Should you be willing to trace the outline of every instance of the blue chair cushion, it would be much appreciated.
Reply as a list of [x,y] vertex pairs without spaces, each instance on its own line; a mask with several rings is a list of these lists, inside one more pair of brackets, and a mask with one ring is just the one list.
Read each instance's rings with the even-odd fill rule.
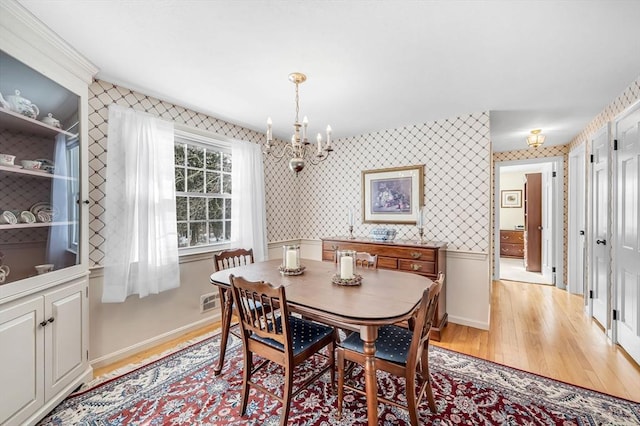
[[[386,325],[379,328],[378,333],[378,337],[375,343],[376,350],[375,357],[402,365],[406,365],[409,350],[411,343],[413,332],[401,327],[393,325]],[[360,334],[356,332],[349,335],[340,345],[344,348],[355,352],[364,353],[363,347],[364,343],[360,338]]]
[[[295,317],[289,315],[288,320],[292,338],[293,351],[294,355],[298,354],[325,337],[333,333],[333,328],[320,324]],[[254,334],[251,338],[266,344],[279,350],[284,351],[284,346],[280,343],[272,339],[267,338],[263,338]],[[276,321],[277,331],[282,332],[282,318],[278,317]]]
[[[248,301],[250,309],[253,311],[254,309],[255,311],[257,307],[258,308],[262,307],[262,303],[258,302],[255,302],[251,299],[248,300]],[[232,309],[235,310],[236,310],[236,306],[235,301],[232,305]]]

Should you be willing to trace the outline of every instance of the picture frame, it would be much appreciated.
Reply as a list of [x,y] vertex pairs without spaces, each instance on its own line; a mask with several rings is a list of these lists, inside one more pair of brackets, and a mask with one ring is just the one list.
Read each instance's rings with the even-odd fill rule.
[[501,208],[522,208],[522,190],[501,190]]
[[409,166],[362,171],[362,223],[385,224],[416,224],[419,209],[424,205],[424,165]]

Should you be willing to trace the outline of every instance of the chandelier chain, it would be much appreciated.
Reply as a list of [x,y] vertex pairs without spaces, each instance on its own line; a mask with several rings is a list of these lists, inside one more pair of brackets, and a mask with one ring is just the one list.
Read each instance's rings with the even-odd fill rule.
[[299,123],[299,84],[297,83],[295,84],[296,88],[295,93],[296,93],[295,100],[296,106],[295,123]]

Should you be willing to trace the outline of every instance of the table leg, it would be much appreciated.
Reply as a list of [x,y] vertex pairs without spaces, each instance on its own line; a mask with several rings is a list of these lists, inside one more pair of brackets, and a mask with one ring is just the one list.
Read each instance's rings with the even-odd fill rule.
[[378,330],[377,326],[362,326],[360,334],[364,344],[363,349],[365,360],[364,366],[365,384],[367,403],[368,426],[376,426],[378,422],[377,408],[378,404],[375,358],[376,349],[375,344]]
[[223,367],[230,326],[232,311],[232,298],[229,289],[224,289],[219,286],[219,292],[221,304],[222,323],[221,338],[220,349],[218,363],[214,368],[214,374],[218,376],[221,372]]

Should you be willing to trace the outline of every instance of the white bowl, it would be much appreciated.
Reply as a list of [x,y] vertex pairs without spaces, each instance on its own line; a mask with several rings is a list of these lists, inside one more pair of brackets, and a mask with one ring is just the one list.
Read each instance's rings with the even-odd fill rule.
[[38,161],[28,160],[23,160],[22,159],[21,164],[25,169],[39,170],[41,166],[42,163]]
[[34,267],[39,275],[42,274],[53,271],[55,265],[53,264],[44,264],[40,265],[37,265]]
[[4,154],[0,153],[0,165],[14,165],[15,156],[13,155],[8,154]]

